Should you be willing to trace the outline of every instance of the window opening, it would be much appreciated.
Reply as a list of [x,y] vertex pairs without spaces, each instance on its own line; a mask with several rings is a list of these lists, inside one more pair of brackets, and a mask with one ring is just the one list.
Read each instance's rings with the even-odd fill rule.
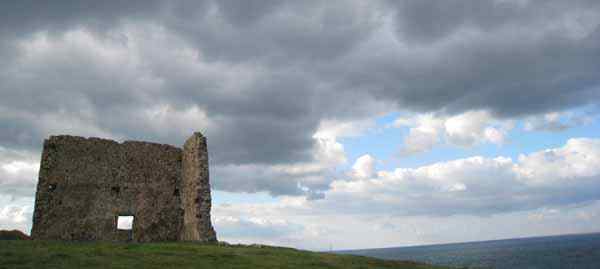
[[127,236],[127,240],[128,242],[133,241],[133,230],[134,216],[128,215],[120,215],[116,217],[117,231],[126,232]]
[[134,216],[118,216],[117,223],[117,229],[122,230],[132,230],[134,218]]

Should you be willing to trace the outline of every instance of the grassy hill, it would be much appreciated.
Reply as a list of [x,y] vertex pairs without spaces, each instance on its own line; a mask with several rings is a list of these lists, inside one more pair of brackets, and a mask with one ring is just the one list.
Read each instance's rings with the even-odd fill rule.
[[365,257],[303,251],[287,248],[247,246],[206,245],[190,243],[156,243],[148,244],[102,243],[34,241],[26,241],[6,240],[0,242],[0,268],[175,268],[179,269],[188,268],[314,268],[407,268],[433,269],[441,267],[436,267],[408,262],[386,261]]
[[0,240],[30,240],[30,237],[22,232],[18,230],[0,230]]

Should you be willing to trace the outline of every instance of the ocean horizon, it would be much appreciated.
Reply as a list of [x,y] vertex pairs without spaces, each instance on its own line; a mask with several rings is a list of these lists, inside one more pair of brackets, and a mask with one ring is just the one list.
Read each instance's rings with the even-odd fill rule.
[[337,253],[359,255],[391,260],[407,260],[445,266],[465,268],[490,268],[501,269],[516,268],[537,269],[570,268],[585,269],[600,268],[600,233],[587,233],[585,234],[574,234],[530,237],[467,242],[438,244],[398,247],[333,251]]

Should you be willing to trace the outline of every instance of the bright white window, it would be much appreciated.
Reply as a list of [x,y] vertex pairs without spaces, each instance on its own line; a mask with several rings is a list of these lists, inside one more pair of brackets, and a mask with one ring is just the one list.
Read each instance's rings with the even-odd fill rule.
[[132,228],[134,217],[132,216],[118,216],[117,223],[117,229],[124,230],[132,230]]

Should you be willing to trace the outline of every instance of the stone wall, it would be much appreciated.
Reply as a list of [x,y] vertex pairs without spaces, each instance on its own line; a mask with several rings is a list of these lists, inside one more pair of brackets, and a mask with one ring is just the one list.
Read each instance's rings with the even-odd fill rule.
[[[210,221],[210,190],[208,174],[208,157],[205,138],[196,132],[188,141],[199,141],[186,146],[185,150],[173,146],[146,142],[127,141],[122,143],[104,139],[69,136],[52,136],[44,142],[33,220],[32,235],[33,239],[60,240],[93,240],[146,242],[183,240],[190,241],[216,241],[216,237]],[[117,229],[117,218],[120,214],[134,216],[133,228],[130,234]]]
[[210,220],[211,200],[209,178],[208,161],[207,150],[206,139],[197,132],[184,143],[183,164],[182,201],[183,207],[189,209],[184,212],[184,228],[181,239],[187,241],[216,241],[216,236]]

